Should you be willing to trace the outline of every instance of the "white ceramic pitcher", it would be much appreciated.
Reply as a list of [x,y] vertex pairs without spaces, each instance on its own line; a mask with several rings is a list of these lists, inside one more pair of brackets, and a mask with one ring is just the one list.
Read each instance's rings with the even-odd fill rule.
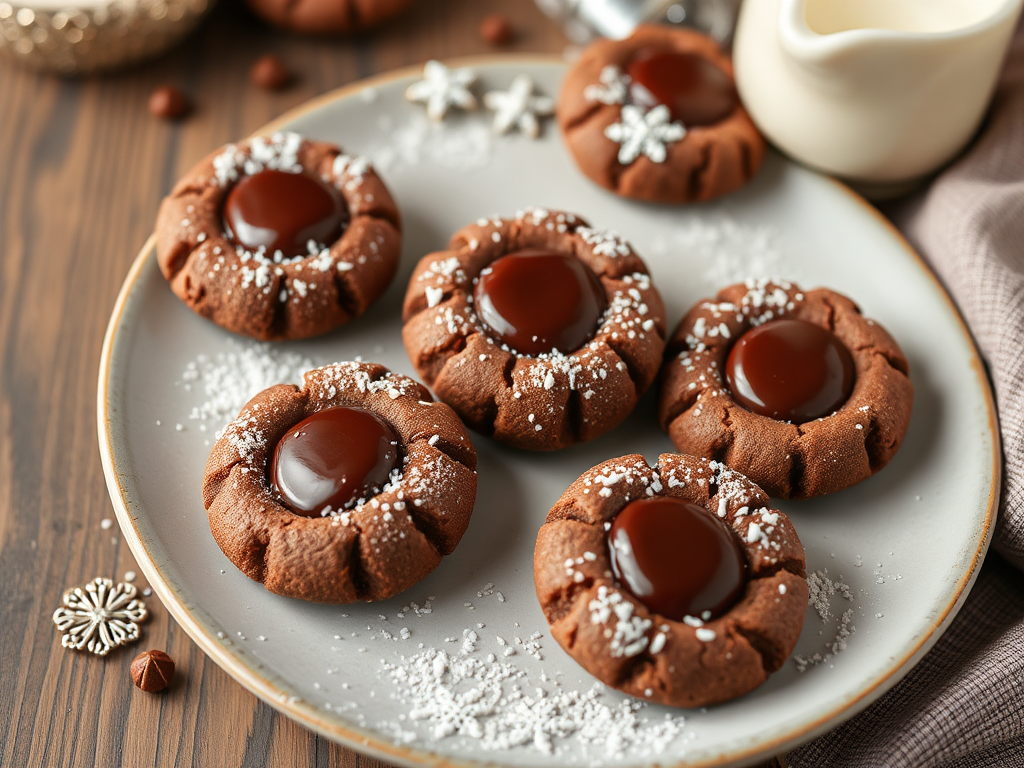
[[737,86],[746,107],[765,135],[782,150],[808,165],[842,177],[872,191],[905,185],[943,165],[966,144],[978,127],[993,92],[1000,67],[1024,0],[743,0],[735,36],[734,61]]

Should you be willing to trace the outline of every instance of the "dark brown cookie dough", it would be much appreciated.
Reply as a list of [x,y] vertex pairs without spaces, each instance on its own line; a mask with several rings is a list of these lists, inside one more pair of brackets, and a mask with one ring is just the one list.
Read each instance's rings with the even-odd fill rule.
[[[606,684],[647,700],[675,706],[700,707],[732,699],[757,687],[789,657],[800,635],[807,603],[804,550],[787,516],[768,507],[768,497],[754,483],[720,463],[685,455],[663,454],[652,469],[639,454],[606,461],[581,475],[554,505],[538,535],[533,570],[538,597],[554,638],[585,669]],[[612,574],[606,531],[617,514],[632,500],[656,497],[675,497],[695,504],[724,521],[737,538],[747,562],[747,582],[741,599],[718,618],[702,621],[698,616],[675,622],[653,612],[616,582]]]
[[335,34],[346,35],[364,31],[382,24],[397,15],[411,4],[412,0],[246,0],[251,10],[268,22],[276,26],[308,34]]
[[[158,263],[173,290],[192,310],[233,332],[263,340],[296,339],[324,333],[362,314],[383,292],[395,274],[400,253],[399,215],[388,189],[362,157],[346,155],[334,144],[309,140],[293,133],[277,133],[227,146],[209,155],[181,179],[161,205],[156,226]],[[234,245],[226,236],[221,214],[225,201],[235,182],[266,169],[309,173],[335,189],[348,208],[349,220],[340,237],[307,255],[275,260],[271,255]]]
[[[458,544],[469,523],[476,495],[476,453],[463,425],[447,405],[433,402],[428,391],[412,379],[392,372],[377,364],[348,362],[308,371],[301,389],[291,385],[278,385],[257,394],[228,426],[215,445],[207,463],[203,483],[203,497],[213,535],[222,551],[241,571],[274,593],[316,602],[337,603],[383,600],[409,587],[430,573]],[[367,409],[388,423],[399,437],[399,465],[378,495],[327,517],[305,517],[294,514],[278,501],[268,478],[271,457],[278,442],[286,432],[309,415],[338,405]]]
[[[625,114],[634,109],[626,69],[637,53],[649,50],[674,51],[698,56],[720,69],[732,81],[732,63],[713,39],[689,30],[643,24],[626,41],[599,40],[588,47],[566,75],[558,101],[557,118],[565,141],[581,171],[596,183],[624,197],[664,203],[686,203],[708,200],[732,192],[755,176],[763,160],[766,144],[737,98],[734,108],[722,119],[707,125],[684,126],[685,136],[660,143],[665,153],[637,150],[635,158],[625,163],[620,155],[626,143],[611,139],[606,133],[613,125],[630,123],[637,115]],[[645,120],[652,121],[658,108],[643,111]],[[683,123],[669,119],[662,126]]]
[[[899,448],[909,423],[913,396],[906,357],[883,327],[865,317],[851,300],[826,288],[804,291],[791,283],[761,279],[726,287],[712,300],[701,301],[686,314],[670,340],[662,373],[659,400],[659,422],[680,451],[719,460],[748,476],[775,497],[808,498],[840,490],[864,480],[885,466]],[[747,330],[780,316],[809,322],[829,329],[852,354],[857,376],[849,399],[830,415],[801,424],[790,423],[754,413],[736,402],[722,376],[731,345]]]
[[[448,250],[424,256],[412,274],[405,299],[403,337],[408,354],[421,377],[471,428],[505,443],[530,450],[555,450],[600,436],[624,420],[656,377],[664,345],[665,311],[642,260],[617,234],[589,227],[581,217],[561,212],[530,208],[511,219],[482,219],[454,234]],[[549,248],[575,256],[598,276],[609,304],[591,340],[574,352],[521,355],[491,338],[480,323],[472,303],[473,289],[481,271],[506,254],[529,248]]]

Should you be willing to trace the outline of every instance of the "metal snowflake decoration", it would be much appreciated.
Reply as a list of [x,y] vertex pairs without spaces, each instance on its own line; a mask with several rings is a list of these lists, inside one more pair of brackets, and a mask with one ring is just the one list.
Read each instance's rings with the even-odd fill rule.
[[599,76],[599,84],[588,85],[584,90],[584,98],[588,101],[594,101],[606,104],[623,104],[627,101],[628,89],[631,79],[617,65],[607,65],[602,70]]
[[139,639],[139,623],[149,615],[143,602],[135,598],[138,590],[131,584],[119,583],[115,586],[112,580],[98,577],[82,587],[77,587],[66,592],[63,597],[64,606],[57,609],[52,616],[58,630],[64,632],[61,641],[63,647],[79,650],[85,649],[99,656],[105,656],[110,650]]
[[513,80],[509,91],[492,91],[485,94],[484,102],[487,107],[495,111],[494,131],[499,134],[506,134],[514,127],[532,138],[538,138],[540,130],[538,117],[549,116],[555,112],[555,101],[552,97],[534,95],[534,83],[528,75],[519,75]]
[[667,155],[667,145],[680,140],[686,135],[686,130],[680,122],[670,122],[670,113],[667,106],[659,105],[648,111],[634,105],[624,105],[621,110],[620,122],[609,125],[605,130],[606,137],[621,145],[618,154],[618,161],[624,165],[629,165],[642,154],[657,164],[664,162]]
[[479,104],[469,88],[477,79],[475,72],[468,68],[450,69],[437,60],[429,60],[424,67],[424,79],[409,86],[404,93],[407,99],[414,102],[421,102],[427,104],[427,114],[430,119],[437,121],[443,120],[450,107],[458,107],[465,110],[475,110]]

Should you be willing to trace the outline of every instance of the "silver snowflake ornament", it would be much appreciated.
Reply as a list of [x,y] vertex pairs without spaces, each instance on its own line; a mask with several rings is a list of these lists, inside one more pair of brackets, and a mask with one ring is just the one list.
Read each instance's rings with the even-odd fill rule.
[[623,104],[627,101],[628,89],[631,79],[617,65],[607,65],[602,70],[599,76],[599,84],[588,85],[584,90],[584,98],[588,101],[606,104]]
[[664,162],[667,155],[667,145],[681,140],[686,134],[686,130],[680,122],[670,122],[670,113],[667,106],[659,105],[648,111],[634,105],[624,105],[621,110],[620,122],[609,125],[605,130],[606,137],[621,145],[618,154],[618,161],[624,165],[629,165],[642,154],[657,164]]
[[475,72],[468,68],[450,69],[439,61],[431,60],[426,63],[423,74],[424,79],[409,86],[404,94],[409,101],[426,103],[428,117],[436,121],[443,120],[451,106],[467,110],[475,110],[478,105],[475,97],[468,88],[477,80]]
[[110,650],[139,639],[139,623],[149,616],[145,604],[136,598],[137,590],[132,584],[119,583],[115,586],[111,579],[96,578],[83,587],[77,587],[64,593],[63,605],[53,613],[53,620],[59,630],[63,632],[61,643],[63,647],[79,650],[85,649],[99,656],[105,656]]
[[487,107],[495,111],[493,127],[497,134],[507,134],[511,129],[516,128],[532,138],[538,138],[540,131],[539,117],[553,115],[555,108],[554,98],[534,94],[534,83],[528,75],[519,75],[513,80],[509,91],[492,91],[485,94],[484,102]]

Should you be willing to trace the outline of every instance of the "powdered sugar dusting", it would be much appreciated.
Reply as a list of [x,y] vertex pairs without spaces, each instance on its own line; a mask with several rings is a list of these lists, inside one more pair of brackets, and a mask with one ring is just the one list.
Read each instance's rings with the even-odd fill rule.
[[272,169],[297,173],[301,171],[298,159],[298,152],[304,139],[298,134],[290,132],[276,132],[268,138],[256,137],[250,140],[248,153],[242,151],[234,144],[227,145],[224,150],[213,159],[216,180],[221,187],[238,180],[241,173],[250,176],[263,170]]
[[[850,587],[842,581],[842,577],[834,581],[828,577],[827,569],[807,573],[808,604],[814,608],[823,624],[831,625],[833,617],[832,598],[837,595],[850,603],[854,603],[854,596]],[[816,652],[808,656],[794,655],[793,660],[800,672],[823,663],[830,662],[835,655],[846,649],[848,640],[856,629],[852,624],[854,610],[850,607],[843,611],[836,624],[836,633],[834,639],[826,644],[826,652]]]
[[595,254],[612,257],[629,255],[633,252],[628,243],[618,234],[609,230],[586,227],[579,227],[576,231],[587,244],[591,246]]
[[382,662],[383,670],[395,687],[393,698],[409,707],[408,721],[383,724],[404,742],[416,741],[424,730],[433,741],[462,736],[484,750],[532,749],[546,755],[560,754],[569,741],[592,752],[589,758],[591,764],[631,756],[652,758],[662,754],[684,735],[685,718],[667,714],[662,720],[644,716],[645,703],[625,698],[616,703],[605,701],[604,687],[598,683],[586,691],[561,690],[541,673],[542,682],[548,682],[548,687],[537,686],[526,671],[507,661],[490,655],[483,661],[472,653],[455,655],[430,647],[396,663]]
[[474,121],[457,121],[438,124],[419,113],[396,127],[390,117],[382,117],[380,124],[380,129],[388,135],[381,142],[367,152],[375,167],[384,172],[392,173],[404,167],[430,163],[444,167],[464,170],[485,167],[492,161],[494,135],[487,124]]
[[229,350],[212,355],[200,354],[185,366],[178,385],[188,391],[197,390],[206,399],[190,411],[189,418],[199,423],[201,429],[210,428],[217,432],[257,393],[273,385],[284,383],[300,384],[304,373],[317,365],[310,358],[296,353],[283,351],[280,347],[265,343],[232,340],[229,341]]
[[707,292],[715,292],[723,286],[742,281],[749,277],[768,274],[787,274],[799,279],[792,265],[785,262],[778,244],[779,234],[773,227],[747,225],[725,216],[692,218],[670,228],[667,234],[658,235],[650,249],[653,256],[669,257],[674,253],[685,252],[692,263],[705,264],[703,272],[698,273]]
[[392,400],[400,396],[418,395],[419,391],[415,381],[406,376],[390,372],[378,379],[373,379],[360,362],[342,362],[326,366],[318,370],[313,392],[314,396],[326,400],[332,400],[341,392],[355,390],[365,393],[386,392]]
[[642,652],[648,647],[650,640],[648,632],[654,623],[649,619],[643,619],[634,615],[635,605],[618,590],[609,590],[607,586],[601,585],[596,596],[588,605],[591,623],[607,625],[603,633],[609,641],[609,652],[614,657],[632,657]]
[[611,497],[611,486],[622,484],[632,487],[625,490],[625,499],[630,499],[654,496],[663,489],[661,479],[656,471],[652,470],[641,460],[632,465],[604,465],[598,469],[591,470],[583,475],[580,480],[584,486],[583,493],[588,494],[595,490],[600,497]]

